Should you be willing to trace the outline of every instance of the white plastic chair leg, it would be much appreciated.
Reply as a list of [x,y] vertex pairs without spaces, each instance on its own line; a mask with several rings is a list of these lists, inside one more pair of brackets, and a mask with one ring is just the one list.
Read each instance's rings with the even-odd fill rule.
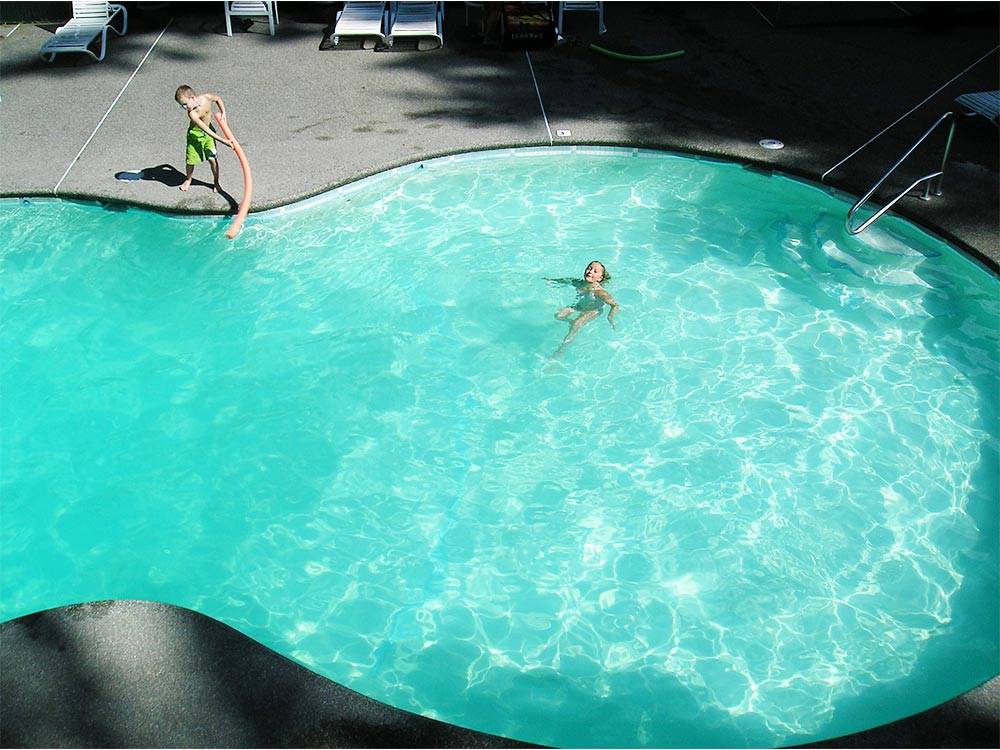
[[[100,42],[100,52],[99,56],[95,56],[96,61],[101,61],[104,59],[106,51],[107,30],[107,26],[105,26],[101,33]],[[93,56],[93,53],[90,53],[88,48],[87,52]]]

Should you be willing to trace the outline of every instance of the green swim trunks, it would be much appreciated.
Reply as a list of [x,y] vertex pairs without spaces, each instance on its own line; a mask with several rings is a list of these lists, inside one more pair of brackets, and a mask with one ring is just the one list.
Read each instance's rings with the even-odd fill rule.
[[186,165],[196,165],[208,159],[216,157],[216,149],[214,139],[209,135],[199,126],[192,122],[187,131]]

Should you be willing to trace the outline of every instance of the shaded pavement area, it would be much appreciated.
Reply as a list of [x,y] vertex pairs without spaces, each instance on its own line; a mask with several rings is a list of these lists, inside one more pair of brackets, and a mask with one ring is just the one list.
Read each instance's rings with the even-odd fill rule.
[[[152,602],[116,601],[77,605],[30,615],[0,624],[0,746],[11,747],[532,747],[518,742],[457,727],[380,704],[297,665],[224,624],[190,610]],[[808,747],[997,747],[1000,706],[1000,677],[935,709],[887,725]]]
[[[975,62],[980,62],[832,175],[826,183],[859,196],[964,92],[998,89],[998,6],[983,3],[608,3],[602,47],[636,55],[685,49],[681,58],[647,64],[616,61],[585,48],[599,38],[593,14],[567,14],[566,44],[528,52],[484,47],[474,36],[480,10],[460,3],[446,3],[444,48],[425,52],[321,51],[319,46],[339,3],[281,3],[279,32],[272,38],[260,22],[226,37],[222,9],[211,3],[133,3],[126,37],[109,36],[107,59],[97,64],[84,55],[63,55],[47,65],[37,55],[54,25],[3,25],[0,52],[0,137],[4,146],[0,196],[47,195],[98,198],[180,211],[229,213],[242,191],[235,155],[222,153],[223,185],[232,197],[213,195],[204,182],[183,195],[175,186],[183,165],[185,118],[172,97],[180,83],[224,96],[233,129],[251,161],[256,183],[252,211],[285,204],[394,166],[448,153],[519,145],[602,144],[656,148],[736,159],[818,181],[826,170]],[[978,116],[960,122],[942,196],[927,202],[911,196],[897,204],[897,211],[984,255],[998,258],[997,128]],[[940,164],[946,130],[941,128],[875,197],[888,197]],[[769,152],[757,144],[763,138],[781,139],[786,148]],[[115,179],[123,173],[142,174],[145,179]],[[195,177],[211,180],[204,165]]]
[[[286,204],[395,166],[448,153],[525,145],[603,144],[662,149],[733,159],[813,180],[889,124],[929,97],[915,112],[826,180],[826,184],[860,196],[961,93],[998,89],[998,6],[994,3],[607,3],[604,37],[590,14],[567,15],[567,44],[528,52],[484,47],[474,36],[480,10],[447,2],[444,48],[425,52],[322,51],[318,47],[338,8],[338,3],[281,3],[278,35],[270,37],[263,23],[245,24],[227,38],[220,3],[131,3],[127,36],[110,36],[104,62],[67,54],[46,65],[37,52],[65,17],[13,19],[17,3],[3,3],[0,48],[0,195],[98,199],[194,213],[230,213],[241,196],[238,162],[230,152],[221,154],[224,195],[210,192],[208,167],[199,166],[191,192],[181,193],[185,120],[172,95],[180,83],[224,97],[232,126],[252,164],[255,181],[253,211]],[[197,613],[148,602],[89,604],[30,616],[0,625],[3,746],[297,746],[502,747],[516,744],[389,709],[330,682]],[[942,196],[927,202],[907,196],[896,210],[995,266],[999,256],[998,128],[979,117],[960,119]],[[876,747],[997,747],[1000,702],[995,681],[931,712],[823,746]],[[891,195],[939,164],[946,130],[930,138],[879,196]],[[678,59],[644,65],[613,60],[587,49],[589,41],[630,55],[686,50]],[[758,146],[761,138],[781,139],[786,148],[770,151]]]
[[0,744],[5,747],[527,747],[531,746],[461,728],[388,707],[308,671],[223,624],[192,611],[149,602],[119,601],[92,603],[34,614],[0,625],[1,697]]

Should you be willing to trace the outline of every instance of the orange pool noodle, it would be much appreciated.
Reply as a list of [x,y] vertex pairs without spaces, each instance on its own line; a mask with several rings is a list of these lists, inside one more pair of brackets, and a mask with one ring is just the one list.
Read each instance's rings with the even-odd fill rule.
[[216,113],[215,117],[225,136],[231,143],[242,168],[244,185],[243,197],[239,206],[237,213],[226,234],[227,238],[232,239],[237,235],[240,230],[249,210],[253,187],[253,182],[249,164],[244,152],[227,125],[226,120]]

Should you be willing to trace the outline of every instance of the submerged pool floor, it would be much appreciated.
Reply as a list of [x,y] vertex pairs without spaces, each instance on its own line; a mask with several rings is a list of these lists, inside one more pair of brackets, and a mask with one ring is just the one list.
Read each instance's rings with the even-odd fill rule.
[[[4,349],[16,353],[3,366],[3,618],[76,601],[121,597],[166,601],[210,614],[330,678],[390,704],[469,727],[542,744],[623,746],[774,745],[834,737],[924,709],[990,678],[996,662],[996,548],[998,280],[954,250],[903,222],[889,218],[856,239],[844,233],[845,202],[814,187],[721,164],[645,152],[605,150],[499,152],[414,165],[290,209],[252,218],[234,244],[221,237],[226,222],[45,202],[3,205]],[[615,329],[598,317],[554,360],[567,326],[552,315],[575,300],[573,289],[544,279],[576,276],[596,257],[613,273],[608,289],[622,305]]]

